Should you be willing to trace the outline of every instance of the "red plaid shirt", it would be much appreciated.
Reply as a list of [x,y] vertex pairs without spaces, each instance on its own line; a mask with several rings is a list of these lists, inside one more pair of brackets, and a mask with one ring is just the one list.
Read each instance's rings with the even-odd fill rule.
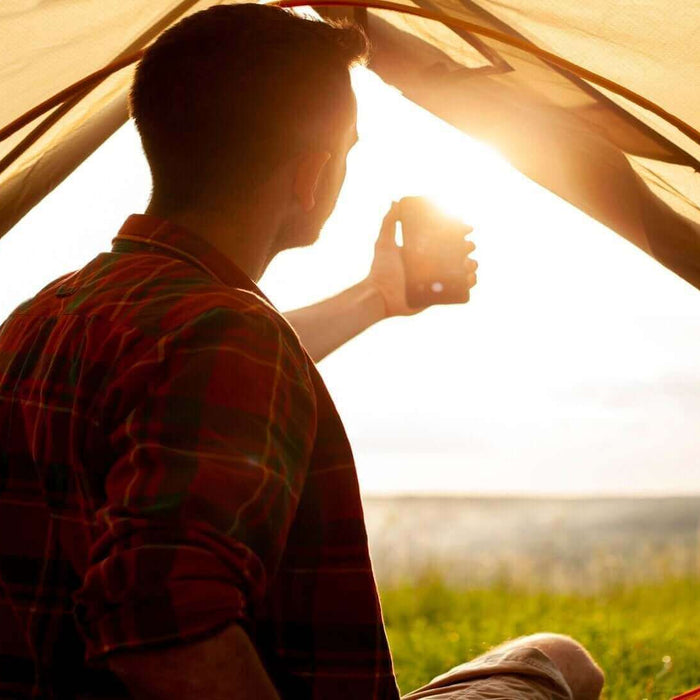
[[398,695],[369,556],[361,502],[351,450],[338,415],[320,377],[293,330],[249,278],[203,239],[155,217],[131,216],[115,239],[112,252],[100,254],[81,270],[58,279],[17,309],[0,328],[0,696],[124,697],[124,690],[107,668],[104,657],[112,651],[197,640],[236,622],[246,628],[282,698],[395,699]]

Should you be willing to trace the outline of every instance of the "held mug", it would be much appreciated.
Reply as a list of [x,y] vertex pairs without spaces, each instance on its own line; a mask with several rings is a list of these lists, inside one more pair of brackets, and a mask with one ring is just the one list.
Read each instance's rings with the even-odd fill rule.
[[464,267],[465,251],[464,224],[446,216],[425,197],[403,197],[399,202],[399,218],[401,222],[403,243],[402,253],[406,282],[407,303],[415,309],[436,304],[463,303],[469,300],[467,273]]

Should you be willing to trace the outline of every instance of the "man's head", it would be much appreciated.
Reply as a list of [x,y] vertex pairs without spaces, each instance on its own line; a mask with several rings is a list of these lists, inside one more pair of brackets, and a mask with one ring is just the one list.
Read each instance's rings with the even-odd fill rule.
[[137,68],[131,94],[131,108],[153,176],[153,195],[163,209],[171,211],[201,207],[221,207],[223,203],[246,201],[282,167],[293,168],[289,186],[297,211],[282,224],[281,235],[288,239],[284,247],[312,242],[333,208],[345,173],[345,157],[355,138],[356,104],[349,77],[349,67],[365,60],[368,46],[365,35],[354,25],[332,24],[301,18],[288,11],[269,6],[244,4],[220,6],[192,15],[168,30],[149,48]]

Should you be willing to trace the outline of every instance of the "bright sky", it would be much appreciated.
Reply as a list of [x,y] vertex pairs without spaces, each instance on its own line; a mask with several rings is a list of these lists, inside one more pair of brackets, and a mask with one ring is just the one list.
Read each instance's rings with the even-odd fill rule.
[[[335,212],[315,247],[280,254],[261,281],[262,288],[282,310],[324,298],[361,279],[368,270],[378,226],[392,199],[408,195],[429,195],[474,226],[480,279],[468,305],[433,308],[419,315],[382,322],[319,364],[353,442],[360,481],[365,492],[621,494],[700,492],[700,293],[612,232],[520,175],[495,152],[458,132],[410,102],[365,69],[355,69],[354,82],[358,96],[360,141],[349,157],[347,181]],[[128,123],[0,241],[0,318],[55,277],[78,267],[106,248],[127,214],[145,209],[150,181],[133,127]]]

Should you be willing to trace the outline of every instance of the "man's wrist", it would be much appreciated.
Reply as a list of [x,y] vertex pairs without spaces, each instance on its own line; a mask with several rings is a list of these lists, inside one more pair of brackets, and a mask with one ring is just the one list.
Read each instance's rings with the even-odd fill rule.
[[368,276],[357,285],[362,291],[361,302],[368,306],[374,322],[382,320],[390,316],[388,304],[385,296],[380,286]]

